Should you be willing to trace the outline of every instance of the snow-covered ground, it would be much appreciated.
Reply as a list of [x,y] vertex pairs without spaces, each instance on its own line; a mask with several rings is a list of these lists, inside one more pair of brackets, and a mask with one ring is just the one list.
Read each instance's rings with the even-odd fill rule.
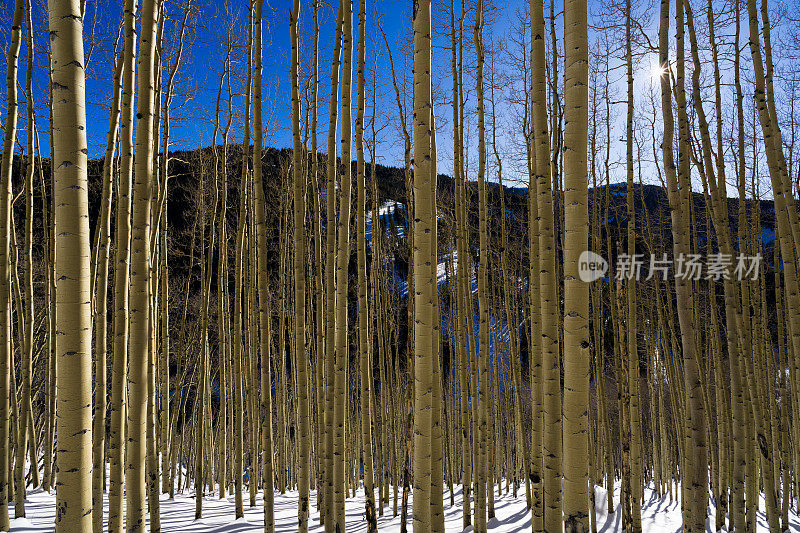
[[[245,517],[235,521],[233,496],[221,500],[213,496],[205,497],[203,504],[204,511],[202,520],[194,520],[195,503],[192,494],[180,494],[172,501],[164,495],[160,498],[162,531],[235,532],[263,531],[263,505],[260,494],[255,508],[248,507],[248,494],[245,494]],[[669,500],[668,495],[660,499],[650,488],[645,490],[642,514],[643,532],[677,533],[683,530],[679,502]],[[524,488],[520,490],[516,500],[511,493],[505,495],[505,484],[503,484],[503,495],[495,498],[496,516],[489,525],[489,529],[498,533],[520,533],[530,530],[530,513],[526,510]],[[55,509],[55,495],[38,490],[30,493],[26,502],[27,518],[11,520],[11,532],[39,532],[52,531]],[[297,492],[288,492],[283,495],[275,494],[276,533],[288,533],[297,531]],[[596,486],[598,531],[604,533],[621,532],[621,517],[619,512],[607,515],[607,491]],[[346,500],[347,532],[365,532],[363,491],[357,497]],[[450,493],[444,490],[446,532],[462,532],[462,509],[461,490],[456,489],[455,505],[450,506]],[[400,517],[392,518],[391,497],[390,504],[378,521],[379,532],[398,533],[400,529]],[[312,490],[310,531],[317,533],[322,531],[316,511],[316,495]],[[758,531],[768,532],[762,497],[758,523]],[[791,532],[800,532],[800,517],[791,513]],[[714,510],[711,506],[707,523],[707,531],[713,531]],[[411,520],[409,516],[409,531],[411,531]]]

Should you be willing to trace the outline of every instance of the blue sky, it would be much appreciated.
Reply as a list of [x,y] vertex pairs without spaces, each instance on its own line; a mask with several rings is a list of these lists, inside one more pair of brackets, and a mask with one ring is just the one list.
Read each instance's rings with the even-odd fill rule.
[[[247,3],[240,0],[191,0],[192,14],[172,112],[172,149],[194,148],[212,143],[213,115],[223,59],[229,39],[234,43],[232,89],[233,123],[230,142],[241,142],[243,99],[247,30]],[[522,74],[517,69],[522,49],[530,44],[520,40],[527,32],[522,25],[529,6],[528,1],[486,2],[487,86],[495,80],[497,138],[506,184],[524,186],[526,181],[521,118]],[[105,148],[113,66],[111,61],[121,13],[121,0],[89,0],[85,29],[87,64],[87,109],[90,155],[101,156]],[[262,85],[267,144],[278,147],[289,146],[289,16],[292,0],[264,0],[264,80]],[[603,70],[606,57],[610,65],[611,182],[624,181],[624,85],[620,51],[620,15],[598,0],[590,0],[592,64]],[[402,137],[386,48],[374,22],[376,4],[367,1],[367,135],[372,114],[372,81],[377,60],[378,93],[376,99],[379,163],[403,165]],[[450,72],[449,0],[434,0],[434,86],[438,133],[438,171],[450,174],[452,167],[451,83]],[[651,145],[652,94],[658,104],[660,95],[655,74],[656,55],[639,46],[640,55],[635,66],[636,122],[643,182],[658,183]],[[411,34],[411,0],[379,0],[377,10],[391,49],[401,87],[411,88],[410,42]],[[326,149],[330,68],[335,7],[329,0],[323,0],[320,6],[320,66],[318,142],[320,151]],[[46,104],[46,19],[43,0],[33,0],[35,50],[34,85],[38,124],[44,151],[48,152]],[[474,15],[473,0],[465,0],[467,12],[464,24],[466,105],[469,121],[467,130],[468,170],[474,180],[476,132],[472,33]],[[774,29],[776,69],[784,75],[777,80],[782,112],[793,99],[788,91],[797,86],[797,50],[782,48],[782,38],[798,30],[779,16],[772,17],[789,30]],[[732,18],[729,4],[716,1],[719,39],[726,81],[731,81]],[[163,52],[168,62],[176,46],[175,33],[187,0],[168,0]],[[311,0],[301,0],[301,49],[305,79],[309,72],[313,29]],[[636,14],[651,42],[656,42],[655,2],[635,3]],[[726,85],[723,96],[726,137],[734,132],[732,86]],[[713,125],[713,94],[709,89],[710,63],[705,62],[702,79],[705,108]],[[604,156],[606,110],[603,102],[597,112],[599,157]],[[695,9],[702,53],[707,55],[704,8],[697,3]],[[13,1],[7,0],[0,5],[0,25],[9,29]],[[556,0],[556,38],[563,39],[561,11],[563,2]],[[760,159],[763,153],[759,142],[748,142],[748,158]],[[754,116],[747,110],[747,136],[760,137],[759,127],[753,128]],[[496,162],[490,143],[487,176],[496,180]],[[227,90],[223,91],[220,122],[226,122]],[[746,106],[751,106],[749,72],[745,72]],[[24,87],[26,54],[23,42],[20,82]],[[24,101],[20,119],[20,142],[24,144]],[[495,122],[491,105],[487,100],[487,126]],[[0,41],[6,49],[10,33],[7,29],[0,34]],[[357,32],[358,1],[354,3],[353,26]],[[749,49],[742,54],[744,69],[749,67]],[[746,36],[746,18],[742,18],[742,45]],[[655,120],[656,136],[660,135],[660,118]],[[461,1],[456,1],[457,18],[461,13]],[[768,189],[768,180],[764,180],[760,193]],[[353,86],[353,118],[356,103]],[[5,101],[0,112],[5,120]],[[779,14],[783,5],[774,3]],[[551,9],[546,0],[545,15]],[[674,21],[670,34],[674,39]],[[493,95],[487,87],[487,99]]]

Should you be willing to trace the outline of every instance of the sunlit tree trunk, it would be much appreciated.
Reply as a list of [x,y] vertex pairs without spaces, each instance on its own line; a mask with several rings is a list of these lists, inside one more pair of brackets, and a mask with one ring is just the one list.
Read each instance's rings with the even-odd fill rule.
[[[550,179],[550,134],[548,130],[545,67],[544,19],[542,1],[534,0],[531,4],[532,36],[533,48],[532,105],[538,204],[537,208],[539,219],[539,271],[541,322],[541,331],[542,377],[542,402],[543,418],[542,453],[544,462],[543,497],[545,504],[543,511],[543,527],[545,531],[555,531],[561,527],[561,398],[559,354],[558,311],[553,201]],[[537,528],[536,501],[534,497],[534,528]]]
[[324,371],[325,349],[325,326],[324,301],[325,293],[323,260],[323,236],[321,210],[319,159],[317,142],[319,70],[319,0],[314,0],[313,5],[314,37],[311,96],[311,171],[314,223],[314,284],[313,299],[315,319],[314,339],[315,347],[314,395],[316,414],[315,457],[316,471],[317,509],[322,523],[324,515],[326,476],[325,468],[326,464],[325,441],[326,428],[324,419],[325,415]]
[[159,226],[153,230],[158,232],[158,237],[154,232],[153,239],[158,238],[160,248],[158,285],[153,287],[160,292],[161,309],[160,326],[160,336],[161,352],[158,362],[159,375],[158,390],[152,393],[157,400],[157,406],[160,416],[160,443],[161,493],[171,493],[169,472],[171,443],[170,418],[170,366],[169,305],[167,233],[168,225],[167,217],[169,169],[170,109],[174,93],[175,80],[182,58],[187,22],[191,10],[189,2],[187,1],[177,38],[178,47],[166,84],[162,114],[163,120],[163,129],[159,172],[162,180],[158,210]]
[[[0,166],[0,245],[0,442],[11,443],[11,416],[9,399],[12,373],[12,343],[11,270],[11,232],[14,231],[11,221],[12,199],[12,171],[18,116],[18,100],[17,79],[19,56],[21,45],[21,31],[24,9],[23,0],[15,0],[10,40],[6,64],[6,97],[7,109],[4,133],[4,142]],[[8,506],[10,487],[8,483],[11,466],[8,453],[4,450],[0,455],[0,530],[9,530]]]
[[[625,327],[627,344],[621,351],[624,355],[622,364],[627,366],[629,400],[626,405],[629,410],[630,452],[629,472],[631,473],[630,494],[625,494],[624,498],[630,498],[630,506],[631,512],[630,521],[633,533],[640,533],[641,527],[642,447],[639,384],[640,380],[638,346],[637,305],[637,280],[635,275],[628,278],[625,283],[626,309]],[[625,8],[626,18],[625,26],[626,30],[625,47],[627,92],[626,107],[626,163],[627,255],[631,258],[635,257],[636,251],[634,193],[634,156],[633,152],[634,118],[634,98],[633,57],[631,0],[626,0]]]
[[540,112],[542,108],[536,106],[536,99],[541,97],[541,86],[538,94],[534,94],[534,87],[544,73],[535,70],[536,66],[534,59],[538,46],[543,43],[543,36],[538,32],[543,31],[543,19],[541,29],[537,18],[540,14],[542,5],[531,0],[530,4],[531,30],[531,76],[529,104],[530,126],[528,145],[529,158],[528,167],[529,172],[528,191],[528,289],[530,324],[528,332],[529,378],[531,397],[531,439],[530,464],[528,474],[531,484],[532,533],[543,532],[542,433],[542,386],[541,317],[540,296],[539,241],[540,237],[538,207],[538,169],[537,162],[538,143],[536,139],[536,128],[547,124],[536,122],[536,112]]
[[49,198],[46,192],[45,176],[42,167],[42,158],[40,148],[40,143],[37,143],[40,166],[40,181],[42,208],[42,225],[44,229],[44,249],[43,254],[46,284],[46,299],[48,312],[47,323],[47,335],[45,348],[46,358],[47,378],[45,384],[45,405],[44,412],[45,418],[43,442],[43,455],[44,471],[42,481],[42,487],[45,491],[49,492],[53,483],[53,459],[55,420],[55,358],[54,354],[55,342],[55,279],[53,265],[54,251],[53,238],[53,228],[50,222],[50,214],[53,210],[52,205],[52,194]]
[[478,422],[477,474],[475,532],[485,533],[487,529],[487,490],[492,490],[488,460],[489,446],[489,433],[488,429],[490,396],[489,383],[491,376],[489,371],[490,349],[490,330],[488,271],[488,212],[486,194],[485,170],[486,162],[484,111],[484,56],[483,33],[483,1],[479,0],[477,10],[474,33],[478,61],[477,78],[478,128],[478,181],[479,215],[479,259],[478,282],[479,320],[479,350],[477,354]]
[[[373,403],[372,366],[372,329],[369,325],[367,302],[367,276],[366,253],[366,199],[364,145],[365,81],[364,77],[365,61],[365,40],[366,0],[359,0],[359,34],[357,56],[357,114],[355,126],[357,201],[357,233],[358,331],[360,377],[361,381],[360,393],[361,405],[361,453],[364,471],[365,514],[368,533],[374,533],[377,529],[374,489],[374,466],[372,438]],[[372,216],[373,231],[372,240],[377,239],[374,233],[377,206],[373,205]]]
[[108,288],[111,208],[114,180],[114,155],[118,132],[122,92],[122,74],[123,60],[115,54],[114,85],[110,122],[103,165],[103,186],[101,212],[96,231],[96,246],[94,306],[95,356],[95,407],[93,427],[93,530],[97,533],[103,532],[103,491],[105,483],[106,376],[107,326],[107,298]]
[[[776,241],[781,246],[781,257],[784,268],[785,299],[788,310],[787,314],[791,336],[791,348],[795,355],[795,362],[800,352],[800,295],[798,287],[798,274],[795,248],[800,240],[798,236],[800,224],[797,219],[795,199],[791,193],[792,185],[786,166],[782,137],[775,109],[775,98],[772,86],[772,58],[770,28],[768,16],[767,1],[761,0],[761,15],[763,27],[764,50],[762,54],[759,32],[758,14],[755,0],[748,0],[747,5],[749,20],[749,41],[753,62],[754,94],[765,145],[768,165],[774,199],[775,215],[777,224]],[[763,462],[769,464],[774,461],[765,446],[759,445]],[[768,510],[772,507],[771,503],[777,495],[765,486]],[[777,516],[768,516],[771,529],[779,527]],[[758,436],[760,442],[764,436],[761,431]]]
[[325,421],[325,464],[326,480],[324,506],[324,521],[326,533],[335,532],[334,489],[334,441],[335,395],[334,387],[335,375],[335,276],[336,225],[334,221],[336,210],[335,192],[337,176],[336,139],[338,115],[339,89],[339,69],[341,61],[344,5],[347,0],[340,0],[337,15],[336,27],[334,33],[334,50],[331,63],[331,82],[329,108],[326,199],[326,250],[325,283],[327,299],[325,325],[325,394],[326,398]]
[[92,530],[91,383],[91,338],[90,251],[88,214],[87,149],[85,101],[85,83],[82,17],[78,0],[48,3],[49,25],[52,51],[53,129],[54,176],[53,191],[55,201],[56,275],[59,280],[56,291],[56,325],[58,334],[56,342],[58,399],[56,415],[59,421],[58,448],[58,483],[56,489],[56,532],[87,532]]
[[23,336],[23,342],[20,348],[21,385],[20,418],[17,452],[17,477],[18,485],[15,494],[15,516],[25,516],[25,500],[27,489],[25,479],[25,470],[26,454],[30,457],[30,473],[31,483],[34,488],[38,485],[38,456],[37,437],[33,423],[32,386],[31,388],[34,352],[35,305],[33,296],[33,185],[35,165],[35,135],[33,85],[33,67],[34,53],[32,32],[33,28],[30,2],[28,2],[26,13],[27,54],[26,85],[27,150],[24,183],[25,207],[24,244],[24,265],[23,278],[24,308],[19,310],[21,321]]
[[[685,530],[689,532],[703,531],[705,527],[705,504],[707,489],[708,472],[706,466],[706,432],[693,325],[694,305],[692,290],[684,277],[675,279],[678,314],[682,346],[684,377],[684,393],[686,397],[686,424],[683,467],[681,471]],[[683,0],[677,0],[676,16],[677,38],[676,98],[678,103],[679,135],[678,164],[675,163],[672,145],[674,130],[671,81],[670,75],[661,75],[662,113],[664,128],[662,149],[671,213],[674,256],[679,257],[689,254],[689,213],[690,203],[688,136],[684,82],[684,13]],[[660,65],[664,72],[669,72],[669,0],[663,0],[661,7],[659,38]]]
[[262,55],[262,23],[263,1],[255,0],[254,53],[255,61],[254,84],[254,152],[256,156],[253,160],[253,213],[255,226],[258,269],[258,306],[260,338],[261,372],[262,466],[264,508],[264,533],[272,533],[275,529],[274,506],[273,426],[272,422],[271,357],[271,306],[267,262],[267,237],[266,216],[261,155],[263,147],[261,87],[263,62]]
[[250,114],[252,82],[253,34],[253,9],[256,2],[252,0],[249,5],[248,16],[248,32],[247,71],[245,84],[244,129],[242,148],[243,152],[239,193],[239,209],[234,261],[235,287],[234,291],[233,328],[233,346],[234,418],[234,469],[235,513],[237,518],[244,517],[243,502],[244,420],[246,414],[245,405],[243,365],[244,351],[243,353],[244,333],[242,310],[245,236],[247,215],[246,201],[249,177],[250,153]]
[[429,0],[424,0],[415,4],[413,13],[414,59],[414,194],[413,253],[415,298],[414,303],[415,324],[414,331],[414,444],[413,455],[414,487],[414,504],[413,509],[414,531],[431,531],[432,406],[433,380],[436,343],[434,333],[438,330],[435,323],[436,267],[431,261],[435,243],[436,223],[436,180],[431,143],[432,127],[431,58],[431,4]]
[[352,52],[352,0],[343,0],[343,15],[342,50],[343,48],[341,103],[342,124],[341,161],[340,202],[337,221],[338,239],[336,244],[335,287],[336,291],[335,302],[336,307],[334,341],[335,370],[333,386],[334,390],[333,443],[333,506],[334,530],[345,531],[345,510],[344,506],[346,475],[345,455],[346,451],[345,428],[347,394],[348,340],[348,325],[347,298],[349,281],[348,271],[350,244],[351,176],[352,172],[351,157],[351,128]]
[[[294,361],[297,378],[297,398],[299,417],[299,467],[298,488],[299,492],[298,525],[300,533],[308,532],[310,468],[310,425],[308,379],[308,360],[306,338],[306,284],[305,267],[306,253],[305,214],[306,176],[303,170],[303,155],[300,132],[299,64],[298,49],[299,44],[298,27],[300,11],[300,0],[294,0],[290,23],[291,44],[292,122],[293,140],[293,162],[292,169],[294,204]],[[360,102],[363,108],[363,74],[359,74]],[[363,68],[363,39],[360,39],[360,69]],[[256,157],[260,158],[261,154],[257,152]]]
[[461,298],[466,275],[465,262],[466,249],[462,232],[463,221],[462,217],[464,197],[464,186],[461,178],[462,152],[460,128],[459,95],[461,90],[457,66],[457,40],[455,22],[455,3],[451,0],[450,7],[451,61],[453,121],[454,171],[455,188],[454,201],[454,210],[456,214],[456,244],[458,261],[456,279],[458,310],[457,322],[456,349],[458,356],[458,378],[460,386],[460,421],[462,456],[461,471],[462,493],[462,526],[465,530],[472,523],[471,512],[472,458],[470,432],[468,363],[466,345],[471,334],[466,331],[465,315],[468,311]]
[[[564,257],[565,300],[564,319],[564,409],[563,426],[566,435],[563,460],[564,470],[564,523],[566,533],[589,532],[588,428],[590,351],[588,319],[589,309],[589,285],[578,277],[579,258],[588,248],[588,179],[587,158],[588,124],[588,37],[587,4],[585,0],[567,0],[565,7],[565,119],[564,148],[566,152],[564,167],[565,196]],[[630,188],[627,195],[633,197]]]
[[133,112],[136,70],[136,18],[137,0],[125,0],[123,19],[124,37],[122,102],[120,128],[120,154],[121,158],[115,222],[115,239],[113,353],[111,392],[109,446],[109,509],[108,528],[111,533],[121,533],[123,526],[123,512],[125,447],[127,396],[127,381],[129,321],[130,240],[133,173]]
[[155,0],[148,0],[143,4],[141,28],[141,50],[138,67],[139,75],[134,195],[131,243],[130,303],[131,307],[130,328],[129,407],[127,411],[126,462],[126,530],[131,531],[144,530],[145,488],[145,465],[146,446],[145,435],[148,392],[151,312],[150,297],[151,256],[150,233],[153,180],[153,128],[155,69],[155,56],[159,7]]

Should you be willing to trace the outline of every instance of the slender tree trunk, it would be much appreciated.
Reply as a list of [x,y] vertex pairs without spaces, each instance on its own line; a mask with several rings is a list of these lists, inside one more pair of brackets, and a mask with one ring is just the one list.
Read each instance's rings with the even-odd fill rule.
[[[536,99],[541,97],[542,86],[538,88],[539,93],[534,93],[534,89],[542,76],[542,72],[535,71],[537,48],[543,41],[543,19],[540,27],[538,18],[541,14],[541,5],[531,0],[530,4],[531,30],[531,55],[530,126],[529,151],[530,155],[529,168],[528,199],[528,290],[530,317],[530,325],[528,334],[529,344],[529,379],[531,395],[531,456],[528,474],[531,484],[532,533],[539,533],[544,529],[542,439],[543,432],[542,401],[541,304],[539,242],[540,238],[538,204],[538,174],[540,169],[537,163],[538,154],[537,127],[546,127],[546,122],[536,122],[536,112],[540,112],[542,108],[536,106]],[[541,55],[543,60],[543,49]]]
[[133,113],[136,67],[136,18],[137,0],[126,0],[123,17],[124,36],[122,101],[120,129],[120,149],[121,163],[116,210],[115,239],[113,352],[110,415],[109,453],[110,457],[109,482],[109,511],[108,528],[111,533],[121,533],[123,526],[124,469],[126,448],[125,442],[126,428],[128,347],[129,335],[129,297],[131,214],[133,173]]
[[491,377],[489,369],[491,355],[490,350],[490,325],[488,263],[488,211],[486,195],[486,159],[484,109],[484,56],[483,33],[483,1],[479,0],[476,17],[474,33],[478,61],[477,80],[478,126],[478,181],[479,215],[479,259],[478,282],[479,320],[479,350],[476,355],[478,400],[477,427],[478,432],[476,505],[475,532],[485,533],[487,529],[487,491],[492,491],[491,474],[489,467],[489,425],[490,393],[489,388]]
[[48,307],[47,327],[46,356],[47,379],[45,385],[45,416],[43,460],[44,464],[44,472],[42,482],[42,488],[49,493],[53,480],[53,460],[55,417],[55,358],[54,354],[55,342],[55,279],[53,265],[54,251],[53,238],[53,228],[50,222],[50,199],[47,195],[40,148],[40,143],[37,143],[38,155],[40,162],[39,172],[42,203],[42,225],[45,233],[43,255],[46,274],[46,300]]
[[334,507],[334,466],[335,383],[335,316],[336,308],[335,265],[336,231],[335,215],[336,211],[336,185],[338,168],[336,154],[336,141],[339,93],[339,69],[341,61],[343,25],[343,20],[346,0],[340,0],[334,37],[334,50],[331,63],[331,82],[329,108],[326,202],[326,252],[325,281],[327,300],[325,326],[325,373],[326,377],[325,442],[325,470],[327,479],[325,489],[326,495],[324,503],[324,520],[326,533],[335,532],[336,514]]
[[344,505],[346,476],[345,452],[346,454],[345,427],[347,395],[348,339],[348,325],[347,298],[349,281],[348,274],[350,239],[351,176],[352,172],[351,157],[351,128],[352,44],[352,0],[343,0],[343,22],[342,45],[343,50],[342,71],[342,122],[340,202],[337,221],[338,239],[336,246],[336,289],[335,304],[336,308],[334,340],[335,354],[333,437],[333,504],[334,530],[345,531],[345,509]]
[[[542,1],[533,0],[531,6],[533,52],[532,95],[532,111],[534,118],[534,131],[539,223],[539,272],[541,320],[541,347],[543,371],[542,386],[543,427],[548,429],[542,433],[542,453],[544,461],[544,531],[559,530],[561,521],[561,394],[560,379],[557,288],[554,230],[553,198],[550,183],[550,135],[548,131],[545,68],[544,18]],[[534,528],[537,528],[536,504],[534,500]]]
[[[292,168],[294,200],[294,329],[294,364],[297,376],[299,423],[299,476],[298,480],[299,500],[298,516],[300,533],[308,532],[310,468],[310,441],[311,437],[309,417],[308,362],[306,338],[306,298],[305,251],[306,245],[305,222],[305,210],[306,178],[302,168],[303,157],[300,133],[300,106],[298,72],[299,67],[298,48],[299,43],[298,26],[300,11],[300,0],[294,0],[290,23],[291,43],[292,119],[293,141],[293,164]],[[363,65],[363,44],[360,44],[360,65]],[[360,78],[361,89],[359,95],[363,94],[363,74]]]
[[457,285],[458,305],[456,351],[458,358],[458,372],[460,387],[460,420],[462,455],[461,477],[462,487],[462,526],[465,530],[471,523],[471,496],[472,472],[470,439],[468,365],[466,345],[472,334],[466,331],[465,314],[469,311],[463,304],[461,297],[466,274],[465,265],[466,249],[462,232],[462,216],[464,197],[464,186],[461,179],[462,152],[459,115],[460,86],[457,65],[457,40],[455,26],[455,3],[451,0],[450,7],[451,59],[451,72],[453,83],[453,115],[454,177],[455,181],[454,208],[456,215],[456,242],[458,260],[456,281]]
[[[374,491],[374,466],[372,438],[373,403],[372,396],[372,357],[371,350],[372,330],[369,326],[367,302],[366,232],[366,203],[364,149],[364,127],[365,89],[364,71],[365,67],[365,35],[366,5],[365,0],[359,0],[359,34],[357,56],[357,115],[355,125],[357,200],[357,266],[358,288],[358,325],[359,358],[361,385],[360,389],[361,405],[361,453],[364,471],[365,513],[368,533],[377,532],[377,522]],[[373,231],[376,215],[376,206],[372,206]],[[375,237],[374,232],[372,236],[374,243]]]
[[154,90],[156,73],[155,56],[159,7],[155,0],[148,0],[143,4],[141,28],[141,50],[138,67],[139,75],[134,196],[132,225],[130,290],[131,294],[129,388],[130,403],[127,415],[128,432],[126,442],[126,530],[131,531],[144,531],[145,487],[145,465],[146,445],[145,436],[148,393],[151,307],[150,302],[151,251],[150,232],[153,179],[153,136]]
[[[687,467],[681,469],[685,526],[687,532],[703,531],[706,513],[705,503],[707,491],[706,444],[705,424],[693,324],[694,304],[692,292],[686,279],[678,278],[675,282],[682,347],[687,416],[683,466]],[[678,258],[689,253],[689,213],[685,211],[690,207],[688,136],[684,82],[684,33],[683,29],[684,13],[683,0],[677,0],[676,16],[677,38],[676,98],[678,103],[679,133],[678,166],[674,160],[672,138],[674,134],[674,121],[672,112],[670,75],[661,75],[662,112],[664,127],[662,150],[671,211],[674,254]],[[660,65],[664,72],[669,72],[669,44],[668,40],[669,18],[669,2],[665,0],[662,4],[659,37]]]
[[[6,97],[7,109],[4,133],[4,142],[0,166],[0,246],[0,442],[11,443],[10,406],[9,397],[13,368],[12,364],[12,342],[11,271],[11,232],[14,231],[11,221],[12,201],[12,178],[13,158],[17,128],[18,112],[17,74],[21,44],[21,31],[24,8],[23,0],[15,0],[10,42],[7,54],[6,69]],[[8,455],[5,451],[0,454],[0,530],[9,530],[8,506],[10,488],[8,481],[12,466]],[[66,49],[63,54],[70,53]]]
[[24,248],[24,267],[22,284],[24,288],[24,308],[18,309],[19,324],[23,334],[23,341],[20,347],[21,386],[19,429],[17,443],[16,471],[17,485],[15,492],[15,517],[25,517],[26,482],[24,465],[29,446],[32,446],[33,458],[30,464],[32,478],[38,478],[38,469],[36,443],[33,427],[29,427],[28,420],[33,417],[31,398],[31,378],[33,358],[34,303],[33,298],[33,255],[32,250],[33,228],[33,189],[34,167],[34,108],[32,88],[33,52],[31,5],[28,1],[26,12],[27,54],[26,83],[27,151],[24,183],[25,205]]
[[111,213],[111,203],[114,180],[114,155],[118,132],[122,93],[122,69],[125,62],[115,54],[114,89],[110,122],[103,165],[103,187],[101,212],[96,231],[97,239],[95,270],[96,281],[94,295],[95,363],[95,408],[93,426],[93,530],[97,533],[103,532],[103,492],[105,481],[106,383],[108,281]]
[[[631,493],[624,496],[630,499],[632,533],[641,533],[641,495],[642,473],[641,432],[639,401],[639,384],[640,380],[638,348],[637,304],[637,275],[628,277],[625,283],[626,293],[626,319],[625,323],[627,344],[621,352],[625,355],[622,363],[627,366],[629,401],[626,406],[629,410],[630,452]],[[627,89],[626,112],[626,152],[627,248],[626,252],[629,258],[635,258],[636,251],[635,232],[635,215],[633,185],[634,167],[633,143],[634,127],[633,57],[631,27],[632,23],[631,0],[626,0],[625,8],[626,18],[626,73]]]
[[256,156],[253,160],[253,212],[255,228],[258,269],[258,306],[260,338],[261,370],[262,467],[264,503],[264,523],[265,533],[273,533],[275,529],[274,506],[273,424],[272,420],[271,331],[271,306],[267,265],[267,241],[266,212],[261,157],[263,146],[261,86],[262,82],[262,23],[263,1],[256,0],[255,5],[254,31],[255,43],[254,55],[255,59],[254,88],[254,152]]
[[240,200],[234,262],[235,283],[234,296],[233,352],[234,364],[233,374],[234,388],[234,471],[235,511],[237,519],[244,516],[243,503],[244,421],[246,414],[244,387],[245,381],[243,374],[243,354],[244,333],[242,309],[244,262],[244,252],[247,211],[246,199],[250,161],[250,114],[252,82],[253,39],[254,31],[253,11],[255,0],[250,1],[248,13],[248,36],[247,69],[245,87],[244,132],[242,143],[242,162],[239,195]]

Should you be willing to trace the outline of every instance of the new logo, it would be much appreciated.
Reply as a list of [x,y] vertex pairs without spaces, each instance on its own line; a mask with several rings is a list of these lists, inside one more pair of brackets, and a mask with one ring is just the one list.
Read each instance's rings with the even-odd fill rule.
[[578,271],[580,279],[584,282],[589,283],[601,278],[605,275],[608,270],[608,263],[603,257],[591,251],[588,250],[581,253],[579,260]]

